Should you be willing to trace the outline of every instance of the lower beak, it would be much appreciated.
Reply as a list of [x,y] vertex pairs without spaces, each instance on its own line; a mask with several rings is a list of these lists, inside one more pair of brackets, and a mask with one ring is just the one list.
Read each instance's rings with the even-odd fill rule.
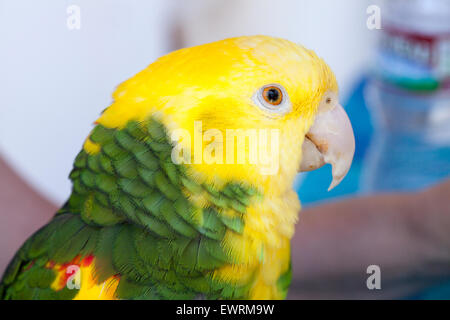
[[346,175],[351,166],[355,148],[355,143],[353,131],[349,118],[341,105],[337,104],[332,108],[326,111],[317,114],[314,122],[306,136],[302,148],[302,159],[299,172],[314,170],[321,167],[327,163],[332,164],[332,176],[333,178],[328,190],[332,189],[340,183]]

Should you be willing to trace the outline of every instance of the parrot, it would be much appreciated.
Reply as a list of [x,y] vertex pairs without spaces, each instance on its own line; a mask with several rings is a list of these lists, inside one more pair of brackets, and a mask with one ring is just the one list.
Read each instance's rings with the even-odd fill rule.
[[337,80],[330,67],[310,49],[285,39],[261,35],[235,37],[174,51],[159,58],[115,89],[112,102],[96,120],[73,164],[69,177],[72,187],[70,196],[48,223],[27,239],[8,265],[0,284],[0,299],[66,299],[70,300],[167,299],[189,300],[194,299],[285,299],[292,279],[291,242],[300,211],[300,199],[293,188],[294,180],[299,172],[314,170],[326,164],[331,165],[332,188],[339,184],[351,167],[355,146],[351,122],[339,101]]

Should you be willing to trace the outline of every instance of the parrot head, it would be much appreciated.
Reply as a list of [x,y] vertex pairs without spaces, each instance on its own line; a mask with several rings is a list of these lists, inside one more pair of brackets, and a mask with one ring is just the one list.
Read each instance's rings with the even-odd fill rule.
[[313,52],[287,40],[265,36],[248,36],[228,39],[195,47],[178,50],[160,58],[135,76],[121,84],[113,95],[114,103],[106,109],[97,122],[106,127],[115,128],[124,127],[129,120],[145,121],[152,115],[164,124],[174,144],[178,146],[172,155],[187,166],[195,178],[219,186],[229,181],[242,181],[261,188],[264,193],[281,194],[292,187],[293,180],[297,172],[313,170],[327,163],[332,165],[332,180],[330,188],[335,187],[345,176],[351,165],[355,144],[351,124],[338,99],[338,88],[335,77],[328,65]]

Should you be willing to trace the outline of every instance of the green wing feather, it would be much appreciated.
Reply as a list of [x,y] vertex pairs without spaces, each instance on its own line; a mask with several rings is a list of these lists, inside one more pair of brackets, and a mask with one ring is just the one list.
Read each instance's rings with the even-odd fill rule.
[[[233,262],[221,245],[226,229],[241,233],[244,225],[243,216],[251,198],[258,195],[255,189],[236,183],[231,183],[221,190],[205,185],[200,185],[189,178],[183,165],[174,165],[170,159],[171,145],[164,127],[155,118],[143,123],[132,121],[123,129],[109,129],[97,124],[89,138],[101,147],[98,154],[89,154],[83,150],[77,155],[70,177],[73,183],[73,191],[68,201],[49,223],[28,239],[12,260],[0,283],[0,297],[8,299],[72,299],[78,291],[65,288],[56,292],[49,287],[57,275],[45,266],[48,261],[64,264],[77,256],[95,255],[95,272],[99,283],[116,274],[121,277],[115,296],[124,299],[189,299],[198,297],[213,298],[245,298],[251,284],[237,287],[215,280],[211,276],[214,269]],[[183,190],[194,193],[201,192],[206,193],[211,204],[208,208],[197,208],[184,195]],[[235,211],[233,218],[226,217],[218,213],[220,208]]]

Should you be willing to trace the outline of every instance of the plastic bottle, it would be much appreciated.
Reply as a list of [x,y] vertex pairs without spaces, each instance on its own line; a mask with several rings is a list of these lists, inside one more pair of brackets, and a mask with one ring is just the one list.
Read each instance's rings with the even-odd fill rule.
[[375,71],[366,88],[365,95],[375,126],[375,134],[366,158],[361,183],[362,189],[367,192],[401,190],[413,190],[428,186],[450,175],[450,0],[389,0],[381,10],[382,28],[376,55]]

